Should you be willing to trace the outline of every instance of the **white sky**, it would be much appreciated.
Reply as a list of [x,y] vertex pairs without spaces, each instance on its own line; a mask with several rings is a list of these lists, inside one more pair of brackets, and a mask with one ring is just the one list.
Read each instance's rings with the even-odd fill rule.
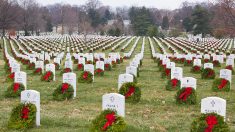
[[[155,8],[162,9],[175,9],[180,7],[181,3],[185,1],[192,2],[198,2],[209,1],[207,0],[99,0],[101,1],[103,5],[107,5],[113,7],[128,6],[128,7],[133,5],[136,6],[157,7]],[[80,5],[85,4],[87,0],[37,0],[40,4],[45,5],[57,3],[63,3],[75,5]]]

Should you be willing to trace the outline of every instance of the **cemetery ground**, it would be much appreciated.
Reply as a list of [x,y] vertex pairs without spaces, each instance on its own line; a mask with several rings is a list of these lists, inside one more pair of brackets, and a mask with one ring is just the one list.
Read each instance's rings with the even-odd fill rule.
[[[194,74],[190,72],[190,67],[185,67],[181,64],[176,64],[176,66],[183,67],[185,77],[188,76],[193,77],[197,79],[197,105],[179,105],[175,103],[175,97],[176,91],[166,91],[165,86],[168,79],[162,79],[156,63],[151,59],[150,46],[148,40],[146,39],[145,49],[143,63],[142,67],[140,69],[140,75],[137,79],[141,87],[142,94],[141,101],[136,104],[126,103],[125,108],[126,115],[125,120],[127,124],[127,132],[146,132],[150,131],[171,132],[189,132],[192,121],[200,115],[200,102],[202,98],[213,96],[221,97],[227,101],[227,109],[226,111],[227,121],[230,127],[231,131],[235,131],[235,76],[232,77],[232,86],[230,92],[212,92],[211,88],[213,80],[202,80],[200,74]],[[59,71],[56,72],[56,82],[41,82],[40,79],[41,76],[33,75],[31,70],[26,70],[26,66],[22,66],[22,70],[27,72],[27,85],[28,89],[36,90],[40,92],[41,104],[41,126],[36,128],[29,129],[29,131],[75,131],[84,132],[88,131],[92,121],[102,110],[102,96],[106,93],[117,93],[118,91],[117,87],[118,75],[124,73],[126,67],[131,59],[126,60],[111,71],[106,71],[104,77],[95,77],[95,82],[91,84],[87,84],[77,83],[77,97],[72,100],[59,102],[52,99],[52,94],[55,88],[62,83],[62,77]],[[12,99],[8,99],[4,97],[4,92],[11,83],[5,82],[6,75],[2,65],[3,55],[1,50],[0,59],[0,105],[0,131],[12,131],[7,128],[7,124],[12,108],[20,102],[20,98]],[[132,56],[140,52],[141,47],[141,43],[139,43]],[[219,70],[225,65],[223,64],[221,68],[215,68],[217,78],[219,75]],[[80,75],[81,71],[73,71],[77,74],[77,78]],[[128,46],[129,50],[132,46]]]

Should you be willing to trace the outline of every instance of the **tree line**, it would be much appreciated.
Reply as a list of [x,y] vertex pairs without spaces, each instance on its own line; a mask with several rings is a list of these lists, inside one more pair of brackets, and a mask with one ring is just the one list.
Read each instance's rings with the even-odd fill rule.
[[59,4],[61,3],[46,6],[42,6],[37,3],[36,0],[0,0],[0,31],[3,36],[7,33],[14,35],[16,31],[23,31],[24,35],[26,36],[34,34],[38,35],[42,32],[50,32],[54,31],[62,34],[66,33],[70,34],[75,33],[83,34],[85,35],[91,33],[96,34],[116,36],[125,35],[154,36],[160,37],[169,36],[176,37],[188,32],[194,34],[201,34],[204,36],[208,34],[219,38],[224,37],[235,37],[235,0],[219,0],[215,3],[196,3],[183,2],[180,8],[173,10],[169,10],[141,7],[119,7],[115,10],[102,4],[99,0],[88,0],[85,4],[80,6],[67,4]]

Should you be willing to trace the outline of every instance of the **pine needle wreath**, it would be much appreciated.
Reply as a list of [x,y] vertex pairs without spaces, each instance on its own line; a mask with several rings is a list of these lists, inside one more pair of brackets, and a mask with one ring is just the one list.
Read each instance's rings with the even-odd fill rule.
[[175,97],[176,99],[176,103],[181,104],[191,104],[189,105],[193,104],[196,104],[197,98],[196,92],[194,88],[188,87],[184,87],[177,91],[177,93]]
[[206,114],[201,114],[200,117],[197,118],[192,122],[191,127],[191,132],[230,132],[230,130],[228,124],[224,121],[224,117],[219,115],[215,113],[210,113]]
[[54,75],[52,71],[48,71],[42,75],[41,80],[41,81],[45,81],[48,82],[53,81],[53,79]]
[[41,75],[42,73],[42,68],[36,68],[33,73],[35,75]]
[[11,68],[8,63],[5,63],[4,67],[5,71],[7,74],[10,73],[11,73]]
[[215,79],[212,86],[212,90],[216,92],[223,91],[229,92],[230,90],[230,82],[228,80],[221,78],[217,79]]
[[60,73],[62,76],[65,72],[66,73],[72,72],[72,69],[68,68],[64,68]]
[[164,71],[166,69],[166,65],[160,65],[159,67],[159,71]]
[[204,59],[203,62],[206,63],[210,62],[210,59]]
[[49,60],[45,60],[44,63],[45,65],[50,63]]
[[217,67],[221,67],[221,65],[219,61],[218,60],[214,60],[213,63],[214,66]]
[[112,61],[112,67],[115,68],[117,64],[115,61]]
[[215,71],[213,69],[207,68],[205,69],[203,69],[201,74],[201,78],[204,79],[214,79],[216,75],[215,76]]
[[92,123],[90,130],[92,132],[104,132],[102,131],[111,132],[124,132],[126,129],[126,124],[123,118],[124,117],[118,116],[116,112],[112,110],[105,110],[93,120]]
[[11,82],[14,81],[15,75],[14,71],[13,73],[11,73],[7,76],[6,80],[7,82]]
[[13,109],[11,113],[11,114],[8,124],[8,128],[13,129],[26,129],[31,128],[35,126],[36,118],[36,112],[37,110],[35,105],[30,103],[24,104],[20,103],[22,104],[20,104],[14,108]]
[[79,71],[83,71],[84,69],[84,65],[82,64],[78,64],[77,67],[78,72]]
[[122,84],[121,88],[119,90],[119,94],[123,94],[121,95],[125,96],[126,100],[126,102],[137,103],[140,101],[141,95],[141,90],[137,84],[132,82],[129,82]]
[[103,70],[99,68],[94,71],[96,77],[97,76],[104,76],[104,70]]
[[192,66],[193,64],[193,60],[185,60],[184,62],[184,66]]
[[5,93],[5,97],[10,98],[19,97],[20,96],[22,91],[26,89],[25,88],[23,84],[19,83],[13,83],[12,85],[8,87]]
[[92,83],[93,81],[93,76],[91,72],[85,71],[84,72],[83,71],[78,79],[78,82],[83,83]]
[[200,66],[195,65],[195,66],[192,67],[191,70],[192,73],[201,73],[202,70]]
[[60,69],[60,65],[58,63],[54,63],[55,67],[55,70],[59,70]]
[[92,64],[94,63],[90,60],[86,61],[86,64]]
[[161,77],[164,78],[170,78],[171,74],[171,69],[167,68],[166,67],[164,71],[162,71]]
[[109,63],[107,63],[103,66],[105,67],[105,71],[111,71],[112,67]]
[[117,64],[120,64],[121,63],[120,59],[116,59]]
[[166,86],[166,90],[172,91],[177,90],[179,90],[181,85],[181,81],[175,78],[172,79],[168,81]]
[[69,100],[69,99],[73,98],[74,91],[73,86],[67,83],[61,83],[63,84],[59,85],[59,87],[54,90],[53,95],[53,99],[59,101],[65,100]]

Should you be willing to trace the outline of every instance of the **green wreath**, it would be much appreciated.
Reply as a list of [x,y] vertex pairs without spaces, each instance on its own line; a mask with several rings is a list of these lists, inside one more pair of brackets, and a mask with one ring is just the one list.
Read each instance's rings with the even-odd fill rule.
[[29,63],[26,69],[28,70],[32,70],[35,69],[35,64],[33,63]]
[[171,76],[171,69],[167,68],[164,69],[166,70],[163,70],[161,74],[161,78],[167,78],[165,77],[170,78]]
[[48,71],[42,75],[41,80],[41,81],[45,81],[48,82],[53,81],[54,75],[52,71]]
[[110,64],[108,63],[104,65],[105,71],[111,71],[112,68]]
[[193,64],[193,60],[185,60],[184,62],[184,66],[192,66]]
[[12,85],[8,87],[5,93],[5,97],[10,98],[18,97],[22,94],[20,93],[25,90],[25,88],[23,84],[19,83],[13,83]]
[[201,74],[201,78],[204,79],[214,79],[216,75],[215,76],[215,71],[213,69],[207,68],[205,69],[203,69]]
[[206,117],[212,116],[216,118],[216,123],[213,127],[212,131],[215,132],[229,132],[230,130],[228,124],[224,121],[224,117],[219,115],[215,113],[210,113],[206,114],[201,114],[200,117],[199,117],[192,122],[191,127],[191,132],[204,132],[205,130],[206,128],[207,130],[208,125],[206,119],[208,118]]
[[166,90],[172,91],[177,90],[179,90],[181,85],[181,81],[180,80],[173,78],[175,79],[172,79],[168,81],[166,86]]
[[160,65],[159,67],[159,71],[164,71],[166,69],[166,65]]
[[229,92],[230,90],[230,82],[229,81],[225,79],[219,78],[220,79],[215,79],[212,86],[212,90],[216,92],[223,91]]
[[[123,118],[124,117],[118,116],[116,112],[111,110],[105,110],[93,120],[90,129],[91,132],[104,132],[102,131],[110,132],[124,132],[126,129],[126,124]],[[106,116],[109,114],[114,114],[115,118],[115,121],[110,125],[104,129],[105,124],[106,126],[107,121]]]
[[195,65],[195,66],[192,67],[191,70],[192,73],[197,73],[197,74],[202,72],[202,70],[200,66]]
[[[187,88],[185,88],[186,87],[179,89],[176,94],[175,99],[176,97],[176,103],[179,104],[196,104],[197,99],[197,95],[195,89],[190,87],[188,87],[188,89],[191,89],[191,93],[187,96],[186,94],[183,94],[187,92]],[[183,95],[185,96],[182,96]]]
[[62,75],[65,73],[72,72],[72,69],[68,68],[64,68],[60,73]]
[[213,63],[214,66],[217,67],[221,67],[221,65],[219,61],[218,60],[214,60]]
[[226,69],[231,70],[233,75],[235,74],[235,72],[232,66],[233,65],[229,65],[224,68]]
[[84,65],[81,63],[77,65],[77,70],[80,71],[84,70]]
[[119,93],[126,97],[126,101],[129,102],[134,103],[138,103],[140,101],[141,95],[141,90],[137,84],[133,82],[128,82],[123,84],[122,85],[120,89],[119,88]]
[[81,73],[79,79],[78,77],[78,82],[83,83],[92,83],[93,81],[93,74],[92,73],[88,71],[85,71]]
[[53,99],[58,101],[67,100],[73,98],[74,91],[73,86],[67,83],[62,83],[64,84],[59,85],[59,87],[54,90],[53,95]]
[[42,73],[42,68],[36,68],[33,73],[35,75],[41,75]]
[[[11,114],[8,124],[8,128],[15,129],[26,129],[31,128],[35,126],[36,118],[36,112],[37,110],[35,105],[30,103],[24,104],[20,103],[22,104],[20,104],[14,108],[13,109],[11,113]],[[24,111],[25,109],[28,110],[26,114]]]
[[11,69],[8,63],[5,63],[4,67],[5,71],[7,74],[11,73]]
[[59,70],[60,69],[60,65],[58,63],[54,63],[55,67],[55,70]]
[[15,73],[13,72],[9,74],[6,79],[6,82],[13,82],[15,77]]
[[114,61],[112,61],[112,66],[114,69],[117,65],[118,64]]
[[96,77],[97,76],[104,76],[104,70],[103,70],[99,68],[94,71]]
[[117,64],[120,64],[121,63],[120,59],[116,59]]

